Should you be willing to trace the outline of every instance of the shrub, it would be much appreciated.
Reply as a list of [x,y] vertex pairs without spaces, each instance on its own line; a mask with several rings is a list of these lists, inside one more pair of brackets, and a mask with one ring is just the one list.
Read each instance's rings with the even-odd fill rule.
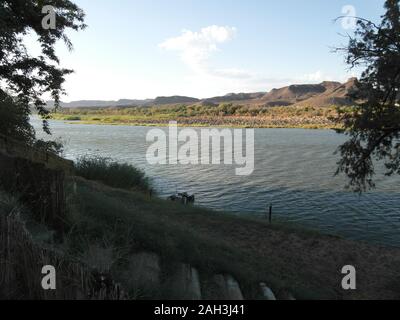
[[81,119],[81,117],[77,116],[68,116],[70,117],[66,117],[65,120],[68,121],[80,121]]
[[78,159],[75,165],[76,174],[90,180],[100,181],[103,183],[112,187],[130,190],[139,190],[146,191],[150,189],[150,187],[148,179],[143,171],[127,163],[119,163],[108,158],[93,156],[86,156]]

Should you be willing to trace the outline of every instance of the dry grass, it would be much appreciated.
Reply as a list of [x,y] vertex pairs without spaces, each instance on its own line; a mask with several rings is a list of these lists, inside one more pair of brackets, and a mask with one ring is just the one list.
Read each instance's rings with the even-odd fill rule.
[[[261,282],[266,282],[278,295],[288,291],[294,294],[296,298],[333,299],[400,299],[400,279],[397,271],[400,267],[400,250],[377,247],[305,230],[278,225],[269,225],[265,220],[257,220],[223,214],[195,207],[188,207],[158,199],[150,199],[141,193],[127,192],[80,180],[78,186],[82,213],[104,226],[118,224],[117,230],[120,234],[125,230],[124,237],[135,243],[131,248],[131,255],[138,250],[154,251],[160,255],[166,279],[176,268],[176,263],[183,262],[191,264],[199,270],[202,282],[216,274],[231,274],[239,281],[246,297],[251,299],[258,298],[257,286]],[[355,266],[358,272],[357,291],[345,291],[341,289],[341,268],[349,264]],[[100,231],[96,229],[91,229],[93,235]]]
[[[397,271],[400,267],[400,250],[378,247],[279,224],[269,224],[263,220],[234,216],[196,207],[186,206],[147,196],[140,192],[133,192],[116,189],[80,178],[74,178],[75,187],[67,188],[69,195],[68,199],[70,228],[62,243],[53,243],[44,237],[40,244],[32,237],[21,217],[23,210],[12,197],[0,197],[0,299],[81,299],[89,297],[93,299],[115,299],[125,296],[113,282],[111,290],[104,284],[111,279],[118,279],[133,299],[170,298],[177,289],[170,283],[181,263],[189,264],[199,270],[200,280],[206,291],[202,292],[205,298],[213,295],[207,291],[207,284],[218,274],[228,274],[237,279],[246,299],[260,299],[259,282],[265,282],[279,298],[290,292],[298,299],[400,299],[400,278]],[[41,287],[41,265],[54,265],[58,271],[57,291],[44,291]],[[341,268],[345,265],[354,265],[357,270],[357,291],[345,291],[341,289]],[[101,283],[96,282],[96,277],[106,280]],[[48,234],[51,230],[44,228],[41,232]],[[138,278],[139,270],[145,270]]]
[[[33,238],[21,216],[24,210],[14,198],[0,192],[0,300],[19,299],[49,300],[62,299],[68,300],[87,299],[116,299],[121,297],[118,290],[95,290],[93,283],[92,271],[80,262],[75,262],[62,254],[59,250],[53,250],[47,246],[39,245]],[[57,290],[44,290],[41,286],[42,277],[41,268],[46,265],[53,265],[56,269],[56,282]]]

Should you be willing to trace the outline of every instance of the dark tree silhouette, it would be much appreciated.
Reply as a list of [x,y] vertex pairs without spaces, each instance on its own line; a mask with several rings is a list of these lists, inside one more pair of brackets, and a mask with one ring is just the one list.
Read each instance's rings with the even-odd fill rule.
[[349,179],[349,187],[359,192],[365,191],[375,186],[373,179],[377,162],[382,162],[386,169],[386,175],[400,174],[400,107],[399,102],[400,92],[400,17],[399,0],[386,0],[385,6],[386,11],[379,25],[365,19],[357,18],[357,26],[354,36],[351,36],[347,47],[338,50],[345,50],[347,62],[351,67],[366,67],[361,76],[351,97],[358,102],[354,109],[340,112],[339,121],[344,122],[344,132],[351,138],[338,149],[341,159],[338,164],[338,173],[345,173]]
[[[49,93],[55,101],[55,106],[59,105],[60,97],[64,92],[62,86],[64,82],[64,77],[73,71],[59,67],[59,61],[55,52],[55,45],[58,40],[62,39],[70,50],[73,46],[66,34],[67,29],[77,30],[85,28],[83,11],[70,1],[66,0],[1,0],[0,5],[0,106],[2,114],[15,110],[15,115],[8,115],[8,118],[1,118],[2,125],[0,127],[1,132],[5,134],[15,133],[16,137],[28,142],[34,138],[34,132],[30,126],[29,119],[33,106],[44,119],[43,127],[46,132],[50,133],[46,119],[49,119],[49,112],[45,107],[45,102],[42,97],[44,93]],[[37,56],[30,55],[23,41],[23,37],[29,33],[36,34],[41,48],[41,53]],[[50,5],[55,9],[56,17],[55,29],[42,27],[42,20],[46,17],[46,13],[42,13],[42,8],[46,5]],[[14,121],[6,123],[6,119]],[[10,106],[15,107],[10,110]]]
[[0,91],[0,133],[18,140],[23,141],[28,144],[32,144],[34,139],[35,134],[33,128],[29,124],[29,114],[27,114],[26,109],[24,105],[16,101],[8,95]]

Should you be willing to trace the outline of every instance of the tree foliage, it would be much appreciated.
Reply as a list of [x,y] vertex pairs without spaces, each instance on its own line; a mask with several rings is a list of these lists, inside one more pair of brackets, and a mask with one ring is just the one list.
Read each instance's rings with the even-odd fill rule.
[[18,140],[23,141],[28,144],[33,144],[33,138],[35,134],[33,129],[29,122],[29,116],[26,111],[25,105],[17,101],[7,94],[0,91],[0,133]]
[[[0,127],[3,133],[10,134],[15,132],[19,138],[30,136],[30,140],[35,137],[29,124],[29,117],[33,105],[44,120],[49,118],[49,111],[45,108],[46,104],[43,98],[44,93],[50,94],[58,107],[60,98],[64,91],[62,87],[66,75],[73,71],[59,67],[59,60],[55,52],[55,45],[58,40],[63,40],[69,49],[73,49],[71,42],[66,34],[67,30],[79,30],[85,28],[83,11],[69,0],[2,0],[0,4],[0,102],[2,115],[15,110],[15,116],[8,115],[16,122],[9,123],[7,129]],[[42,21],[46,14],[41,12],[44,5],[50,5],[55,9],[56,17],[56,27],[47,29],[42,27]],[[38,56],[33,56],[28,52],[23,38],[28,35],[36,35],[42,51]],[[43,121],[43,127],[46,132],[50,133],[47,121]],[[9,127],[14,124],[13,130]]]
[[359,103],[351,110],[341,114],[340,119],[344,124],[345,133],[351,138],[339,148],[341,156],[338,166],[338,173],[343,172],[349,177],[349,186],[360,193],[375,186],[373,179],[377,162],[382,162],[386,170],[386,175],[400,174],[400,107],[399,103],[400,93],[400,15],[399,0],[386,0],[385,6],[386,11],[379,25],[365,19],[357,18],[357,26],[354,36],[351,36],[348,46],[342,49],[346,52],[347,63],[352,67],[365,67],[351,97]]

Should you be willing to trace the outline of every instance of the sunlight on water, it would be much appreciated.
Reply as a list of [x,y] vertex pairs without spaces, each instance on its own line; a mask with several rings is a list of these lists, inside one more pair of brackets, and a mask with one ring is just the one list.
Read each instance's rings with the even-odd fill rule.
[[[250,176],[236,176],[233,166],[184,166],[180,165],[152,166],[146,163],[146,150],[149,145],[145,139],[149,127],[104,126],[69,124],[52,120],[51,125],[55,137],[61,137],[66,146],[65,157],[75,159],[81,155],[90,154],[110,157],[119,161],[131,163],[145,170],[160,195],[165,197],[177,191],[185,191],[196,195],[197,204],[219,210],[225,210],[243,214],[264,215],[271,201],[275,217],[313,227],[325,232],[341,235],[353,239],[359,239],[381,244],[400,246],[400,196],[399,191],[400,181],[398,177],[387,178],[382,176],[376,176],[377,189],[361,196],[345,190],[345,179],[341,177],[334,177],[337,157],[333,155],[337,147],[346,139],[332,131],[292,129],[255,129],[255,172]],[[39,120],[32,120],[37,129],[40,125]],[[39,129],[38,136],[44,136]]]

